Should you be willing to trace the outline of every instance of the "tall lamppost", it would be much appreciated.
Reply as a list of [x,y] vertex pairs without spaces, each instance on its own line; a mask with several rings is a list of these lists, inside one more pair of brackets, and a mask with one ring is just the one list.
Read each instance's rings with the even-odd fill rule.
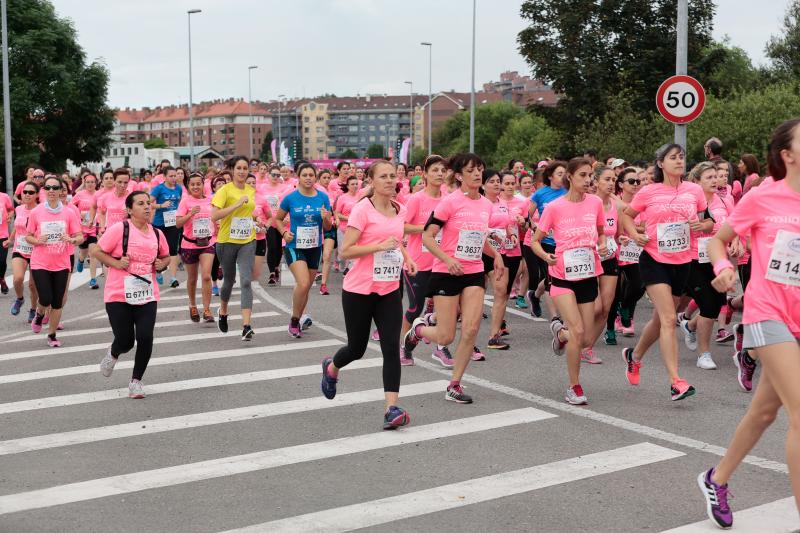
[[203,12],[199,9],[192,9],[187,11],[188,25],[189,55],[189,103],[188,107],[189,113],[189,137],[190,163],[192,172],[195,168],[194,137],[193,110],[192,83],[192,70],[191,47],[191,15]]
[[473,0],[472,42],[471,77],[470,113],[469,138],[469,151],[474,154],[475,136],[475,53],[476,31],[476,0]]
[[2,44],[2,74],[3,96],[4,143],[5,149],[5,180],[6,192],[10,197],[13,193],[13,180],[11,128],[10,102],[9,85],[8,46],[7,37],[8,33],[7,22],[7,0],[0,0],[0,11],[1,27],[2,34],[1,38]]
[[432,43],[428,42],[421,42],[421,46],[427,46],[429,50],[429,91],[428,114],[428,155],[432,154]]
[[410,89],[410,129],[411,133],[410,137],[409,154],[408,161],[410,164],[411,158],[411,154],[413,150],[414,142],[414,118],[413,95],[413,81],[405,81],[404,83],[409,85]]
[[278,119],[278,133],[277,154],[277,158],[279,165],[281,162],[281,146],[282,142],[281,133],[281,110],[283,99],[286,96],[282,94],[277,96],[279,100]]
[[248,66],[248,92],[249,114],[249,147],[248,151],[250,160],[253,158],[253,125],[252,102],[252,94],[251,74],[253,70],[259,68],[256,66]]

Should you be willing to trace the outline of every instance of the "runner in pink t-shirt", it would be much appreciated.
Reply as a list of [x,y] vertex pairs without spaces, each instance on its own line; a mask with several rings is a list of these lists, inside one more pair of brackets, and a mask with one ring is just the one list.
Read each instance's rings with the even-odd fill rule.
[[[29,266],[29,261],[33,246],[27,242],[27,223],[31,212],[38,205],[39,187],[32,181],[26,183],[21,192],[22,203],[15,208],[14,222],[9,238],[4,245],[10,247],[12,251],[12,278],[16,299],[11,308],[11,315],[18,315],[24,302],[23,284],[25,273]],[[28,315],[29,323],[34,319],[38,296],[34,280],[30,276],[28,285],[30,294],[31,304]]]
[[[639,258],[642,248],[626,233],[618,219],[618,225],[620,226],[618,262],[622,275],[622,287],[619,310],[619,317],[614,324],[613,342],[609,340],[613,337],[607,330],[606,337],[606,344],[612,345],[616,344],[616,332],[620,332],[624,337],[631,337],[635,336],[634,315],[637,302],[644,296],[645,292],[638,264]],[[643,185],[642,177],[638,176],[636,168],[630,167],[623,170],[617,179],[619,195],[618,200],[620,213],[625,210]],[[641,232],[645,229],[642,216],[638,214],[634,221],[635,228]]]
[[[280,266],[280,262],[283,252],[283,240],[273,219],[267,231],[267,265],[270,275],[268,281],[268,285],[275,285],[279,282]],[[273,169],[269,172],[267,181],[257,189],[257,195],[263,198],[269,206],[271,213],[277,213],[281,199],[283,198],[288,190],[287,185],[281,182],[281,174],[277,169]]]
[[8,241],[9,235],[9,223],[10,217],[14,212],[14,207],[11,198],[5,193],[0,193],[0,292],[5,295],[10,291],[5,280],[5,274],[7,267],[7,259],[8,249],[11,243]]
[[189,176],[186,189],[188,193],[182,196],[176,211],[176,226],[183,229],[180,250],[180,257],[185,266],[187,277],[187,292],[189,300],[189,315],[192,322],[200,322],[200,318],[196,305],[196,292],[198,271],[200,272],[202,283],[203,323],[214,323],[215,320],[210,310],[212,291],[211,273],[215,255],[216,227],[211,218],[212,209],[211,198],[204,195],[203,188],[203,178],[201,174],[196,173]]
[[[71,202],[79,209],[84,240],[79,247],[79,260],[76,264],[76,269],[78,273],[82,272],[84,267],[84,263],[88,255],[88,251],[89,245],[97,242],[97,223],[96,219],[97,209],[97,177],[92,173],[88,173],[83,177],[82,189],[75,194]],[[89,284],[91,288],[98,288],[96,280],[97,261],[90,258],[90,280]]]
[[[256,280],[259,279],[263,265],[267,252],[267,229],[270,225],[272,217],[272,213],[268,202],[265,197],[257,192],[255,196],[255,207],[253,211],[254,226],[256,231],[255,236],[256,247],[252,275],[252,279]],[[246,179],[246,184],[256,189],[256,181],[255,177],[251,175]]]
[[[329,295],[328,286],[327,288],[331,267],[334,260],[334,251],[338,244],[338,232],[335,211],[332,217],[333,227],[329,230],[324,232],[323,237],[323,242],[322,261],[320,269],[316,276],[321,282],[319,290],[321,295]],[[317,181],[318,189],[328,195],[332,208],[335,204],[335,199],[342,194],[341,190],[336,194],[329,193],[332,174],[330,170],[324,168],[318,172]]]
[[[532,240],[532,248],[536,255],[548,263],[552,283],[550,293],[561,318],[551,321],[551,331],[553,335],[553,350],[556,355],[562,355],[566,346],[567,365],[569,384],[565,397],[566,402],[578,406],[588,402],[579,380],[582,349],[591,346],[594,341],[595,315],[595,301],[598,296],[598,276],[603,272],[600,257],[607,255],[606,238],[604,231],[606,223],[602,200],[596,196],[588,193],[593,181],[592,163],[586,158],[574,158],[567,163],[564,185],[568,190],[566,194],[548,203],[543,212]],[[542,246],[541,241],[551,231],[556,244],[555,253],[548,253]]]
[[526,218],[528,214],[530,200],[518,194],[517,187],[518,182],[516,176],[508,171],[504,171],[501,176],[502,185],[501,198],[507,203],[510,217],[517,223],[510,227],[511,232],[516,236],[517,244],[510,247],[511,242],[506,240],[507,257],[520,257],[516,276],[509,279],[509,296],[514,302],[515,307],[522,309],[527,309],[523,291],[527,290],[528,278],[526,265],[522,259],[521,245],[527,228]]
[[[355,176],[348,176],[345,182],[345,191],[340,190],[340,194],[336,197],[336,202],[333,206],[334,211],[334,215],[337,221],[337,237],[339,242],[343,242],[348,222],[348,218],[351,211],[356,202],[360,199],[358,187],[358,182]],[[340,254],[337,258],[338,262],[336,266],[336,270],[346,271],[349,266],[349,262],[342,259]]]
[[[627,234],[643,248],[639,258],[640,272],[648,294],[654,305],[653,315],[635,348],[625,348],[622,353],[627,365],[626,375],[630,385],[639,385],[641,360],[653,343],[658,340],[662,357],[671,381],[670,395],[673,401],[681,400],[693,395],[696,390],[678,375],[678,347],[674,332],[676,320],[675,310],[690,274],[691,250],[690,236],[692,229],[710,230],[714,223],[710,219],[700,221],[699,216],[706,210],[707,202],[703,191],[697,184],[683,181],[685,169],[685,152],[679,144],[669,144],[661,147],[656,153],[655,181],[640,190],[622,214],[621,222]],[[641,234],[635,226],[634,218],[641,213],[646,221],[646,234]]]
[[[416,319],[403,339],[406,355],[411,353],[420,340],[427,339],[444,347],[454,341],[459,308],[461,313],[461,336],[456,352],[451,382],[446,391],[446,400],[461,403],[472,403],[472,398],[464,392],[460,382],[472,356],[482,315],[485,281],[482,253],[494,256],[495,273],[503,272],[503,258],[486,241],[493,204],[480,194],[485,163],[475,154],[465,153],[453,156],[449,165],[455,180],[461,185],[461,189],[443,198],[426,224],[422,241],[435,257],[426,295],[433,296],[437,324],[433,326],[429,325],[425,316]],[[441,229],[441,243],[436,242]]]
[[384,429],[395,429],[411,422],[408,414],[397,405],[400,385],[400,364],[398,343],[402,305],[400,286],[401,271],[405,268],[413,276],[418,268],[406,251],[402,243],[405,216],[403,208],[391,199],[397,180],[393,164],[386,162],[372,164],[369,170],[374,186],[374,195],[361,201],[354,207],[341,250],[342,255],[353,260],[353,266],[345,278],[342,290],[342,308],[348,334],[347,345],[340,348],[333,357],[322,361],[322,392],[329,399],[334,399],[340,369],[362,357],[366,350],[370,334],[370,325],[374,319],[379,332],[383,357],[383,381],[385,397]]

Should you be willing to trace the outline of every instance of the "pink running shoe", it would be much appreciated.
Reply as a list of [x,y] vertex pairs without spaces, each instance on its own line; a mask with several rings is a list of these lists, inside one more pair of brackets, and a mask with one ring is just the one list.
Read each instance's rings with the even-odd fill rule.
[[624,328],[621,321],[621,317],[617,316],[614,323],[615,332],[618,333],[622,333]]
[[591,347],[586,349],[582,350],[581,355],[581,361],[590,364],[602,364],[602,359],[593,352],[593,348]]
[[634,323],[632,320],[629,327],[622,327],[622,331],[621,332],[623,337],[633,337],[635,334]]
[[486,359],[484,355],[479,349],[476,345],[473,348],[473,354],[472,352],[471,360],[476,361],[485,361]]
[[59,347],[61,346],[61,342],[53,335],[52,336],[48,335],[48,339],[47,342],[48,346],[53,348],[55,347]]
[[413,356],[408,356],[405,351],[404,347],[400,346],[400,360],[401,366],[414,366],[415,362]]
[[377,329],[373,331],[370,338],[374,341],[379,341],[380,339],[379,331]]

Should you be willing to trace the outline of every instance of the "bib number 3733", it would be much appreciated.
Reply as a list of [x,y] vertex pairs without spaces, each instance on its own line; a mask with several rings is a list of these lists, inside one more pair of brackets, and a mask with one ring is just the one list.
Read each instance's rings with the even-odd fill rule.
[[795,233],[784,230],[779,230],[774,241],[772,250],[767,267],[765,278],[771,281],[787,285],[800,287],[800,233]]
[[683,252],[689,249],[690,244],[689,237],[690,239],[689,225],[685,222],[675,222],[673,223],[661,223],[657,225],[657,243],[659,253],[678,253]]

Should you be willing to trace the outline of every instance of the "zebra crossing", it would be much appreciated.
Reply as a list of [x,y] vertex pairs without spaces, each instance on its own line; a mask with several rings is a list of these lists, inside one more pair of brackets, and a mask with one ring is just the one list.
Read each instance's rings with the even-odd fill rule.
[[[584,494],[599,494],[619,484],[627,489],[622,495],[609,492],[605,504],[621,511],[631,502],[647,498],[664,499],[683,490],[652,485],[652,479],[679,479],[702,463],[690,447],[619,428],[597,440],[603,419],[575,418],[572,411],[513,395],[478,379],[471,381],[480,401],[468,408],[443,401],[446,378],[429,363],[405,369],[400,401],[411,413],[412,424],[393,433],[380,430],[383,398],[380,354],[374,349],[342,372],[339,395],[331,402],[319,394],[319,361],[344,343],[331,312],[301,339],[290,339],[285,331],[287,316],[271,290],[257,287],[254,317],[255,342],[241,344],[235,331],[227,335],[188,320],[185,289],[163,290],[165,304],[159,310],[154,355],[143,380],[148,398],[139,402],[126,398],[132,352],[121,357],[111,378],[103,378],[96,367],[111,339],[97,302],[60,335],[65,345],[58,350],[39,349],[41,337],[27,333],[0,339],[0,531],[202,531],[215,532],[397,530],[432,531],[548,531],[577,529],[585,519],[606,520],[605,514],[581,503]],[[620,529],[613,521],[594,523],[594,531],[688,527],[701,516],[691,513]]]

